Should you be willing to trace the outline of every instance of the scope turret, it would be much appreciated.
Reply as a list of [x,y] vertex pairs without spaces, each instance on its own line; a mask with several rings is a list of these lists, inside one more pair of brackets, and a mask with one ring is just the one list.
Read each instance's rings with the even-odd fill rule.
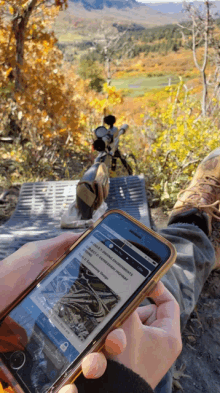
[[105,116],[104,119],[104,123],[105,123],[111,127],[109,128],[112,128],[116,121],[116,120],[115,116],[111,115],[107,115],[109,116]]

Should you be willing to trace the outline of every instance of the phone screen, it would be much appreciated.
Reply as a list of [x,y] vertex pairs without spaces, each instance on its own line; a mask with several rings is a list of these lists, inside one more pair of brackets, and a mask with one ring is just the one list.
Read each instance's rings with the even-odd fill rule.
[[[24,350],[19,349],[13,352],[1,352],[2,360],[25,392],[36,393],[46,393],[60,376],[82,356],[86,348],[93,343],[94,339],[101,336],[133,298],[138,290],[145,285],[152,275],[171,256],[169,247],[119,213],[109,215],[77,246],[66,256],[64,260],[31,291],[9,314],[11,321],[10,328],[16,335],[21,328],[25,333],[20,335]],[[0,326],[0,337],[4,334]]]

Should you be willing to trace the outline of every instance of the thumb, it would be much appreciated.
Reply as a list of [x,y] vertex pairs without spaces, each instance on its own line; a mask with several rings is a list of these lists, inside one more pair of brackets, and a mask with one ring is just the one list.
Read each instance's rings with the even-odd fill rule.
[[150,326],[157,318],[157,306],[154,304],[150,304],[152,305],[142,306],[137,309],[137,310],[139,317],[142,323],[142,324]]
[[83,375],[88,379],[96,379],[102,376],[104,373],[106,369],[107,365],[107,361],[103,353],[101,352],[97,353],[93,352],[95,353],[91,353],[84,358],[82,362],[82,367]]

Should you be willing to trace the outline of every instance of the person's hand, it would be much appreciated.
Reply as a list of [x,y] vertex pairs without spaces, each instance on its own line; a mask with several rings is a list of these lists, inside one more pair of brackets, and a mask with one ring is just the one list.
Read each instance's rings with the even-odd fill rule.
[[[119,355],[115,356],[111,356],[111,359],[118,361],[141,376],[154,389],[172,365],[182,350],[182,343],[180,329],[180,312],[178,303],[173,296],[165,287],[160,281],[149,296],[154,300],[155,304],[140,307],[123,323],[122,327],[126,335],[127,341],[127,345],[124,351]],[[108,345],[104,347],[108,350]]]
[[[0,262],[0,313],[9,304],[18,297],[27,286],[31,284],[44,269],[51,266],[82,234],[66,233],[57,237],[50,239],[27,243],[14,253]],[[85,377],[93,379],[101,377],[105,372],[107,365],[106,357],[112,354],[116,355],[121,353],[124,349],[126,345],[126,338],[123,329],[114,329],[107,337],[105,342],[107,347],[105,354],[101,353],[94,353],[90,354],[83,359],[82,366],[82,370]],[[7,324],[5,323],[4,329],[4,335],[2,343],[0,339],[1,352],[6,352],[17,349],[23,349],[27,340],[26,334],[20,326],[8,316],[4,322],[12,324],[16,324],[16,330],[22,338],[20,342],[15,335],[12,340],[8,335]],[[58,393],[77,393],[76,385],[72,385],[68,385],[62,388]],[[4,375],[0,374],[0,379],[4,380]]]
[[[151,296],[157,305],[146,306],[138,308],[128,319],[123,325],[123,330],[116,330],[110,334],[120,335],[120,339],[116,338],[116,341],[108,338],[106,342],[104,354],[91,354],[86,357],[83,362],[82,367],[84,375],[88,378],[97,378],[103,374],[107,364],[106,357],[110,357],[115,360],[120,362],[140,375],[154,388],[166,373],[181,351],[182,347],[180,332],[180,320],[178,303],[161,282],[151,294]],[[43,270],[55,262],[77,239],[81,234],[67,233],[52,239],[28,243],[0,263],[0,312],[20,295]],[[71,387],[65,387],[62,389],[73,389],[71,390],[63,390],[59,393],[73,392],[76,387],[72,384]],[[128,344],[125,351],[121,353],[126,346],[126,336]]]
[[50,239],[31,242],[24,245],[14,253],[0,262],[0,314],[6,306],[11,303],[34,281],[43,270],[50,266],[78,239],[81,234],[65,233],[57,237]]
[[[103,375],[107,365],[106,358],[112,359],[121,363],[138,374],[148,382],[151,386],[154,389],[169,369],[180,353],[182,349],[182,345],[180,329],[180,315],[179,306],[177,302],[170,292],[169,292],[160,281],[150,296],[156,304],[140,307],[124,322],[121,329],[116,329],[110,333],[105,342],[104,353],[96,353],[89,355],[83,360],[82,367],[83,373],[86,378],[97,378]],[[77,393],[76,385],[67,385],[58,392],[61,393]]]
[[[105,341],[105,356],[102,352],[96,353],[92,353],[88,355],[83,359],[82,364],[82,371],[84,376],[89,379],[95,379],[101,377],[105,371],[107,366],[107,362],[106,358],[114,355],[115,356],[121,354],[124,350],[126,346],[126,342],[127,342],[125,334],[123,329],[118,328],[120,329],[116,329],[109,333]],[[78,393],[77,388],[74,383],[71,385],[67,385],[60,389],[58,393]]]

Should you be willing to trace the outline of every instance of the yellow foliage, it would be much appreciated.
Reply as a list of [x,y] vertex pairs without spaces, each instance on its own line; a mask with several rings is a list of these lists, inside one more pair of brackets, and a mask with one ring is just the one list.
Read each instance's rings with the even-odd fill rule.
[[[208,153],[219,145],[219,129],[213,117],[199,118],[201,113],[200,104],[192,93],[186,95],[182,80],[179,85],[153,94],[151,92],[151,109],[146,109],[143,117],[139,115],[142,121],[142,126],[139,127],[135,126],[125,135],[124,140],[126,144],[126,151],[130,151],[137,157],[142,157],[139,167],[140,171],[145,173],[159,198],[171,207],[175,200],[178,192],[192,176],[194,171],[198,164]],[[157,105],[161,100],[164,105]],[[149,98],[147,94],[142,100]]]
[[112,111],[115,106],[122,103],[123,102],[123,98],[120,92],[116,91],[116,88],[113,86],[108,86],[107,83],[103,85],[103,92],[106,93],[106,98],[101,98],[101,94],[99,98],[95,97],[90,103],[89,105],[99,113],[105,114],[103,113],[106,111]]
[[[41,143],[45,139],[49,145],[53,142],[53,138],[62,141],[66,141],[68,137],[71,142],[79,143],[81,131],[79,121],[78,107],[73,84],[69,83],[69,76],[62,70],[63,58],[62,53],[55,47],[56,39],[52,33],[46,33],[46,29],[53,21],[58,12],[57,7],[48,7],[41,5],[36,16],[33,14],[29,21],[25,34],[25,40],[24,51],[29,54],[24,56],[24,63],[21,68],[22,72],[23,90],[14,92],[14,83],[9,83],[9,76],[15,77],[16,55],[16,43],[14,35],[10,33],[12,28],[10,19],[0,20],[0,35],[2,43],[0,50],[0,56],[4,65],[0,71],[0,84],[3,92],[8,90],[10,85],[10,92],[6,95],[2,94],[0,101],[1,106],[0,121],[2,133],[7,127],[8,117],[13,112],[13,117],[22,131],[23,137],[28,137],[34,144]],[[21,15],[27,4],[27,1],[20,1],[20,11]],[[8,42],[11,34],[11,44],[8,49]],[[15,0],[10,0],[10,6],[13,6]],[[34,34],[34,40],[32,40],[31,34]]]

